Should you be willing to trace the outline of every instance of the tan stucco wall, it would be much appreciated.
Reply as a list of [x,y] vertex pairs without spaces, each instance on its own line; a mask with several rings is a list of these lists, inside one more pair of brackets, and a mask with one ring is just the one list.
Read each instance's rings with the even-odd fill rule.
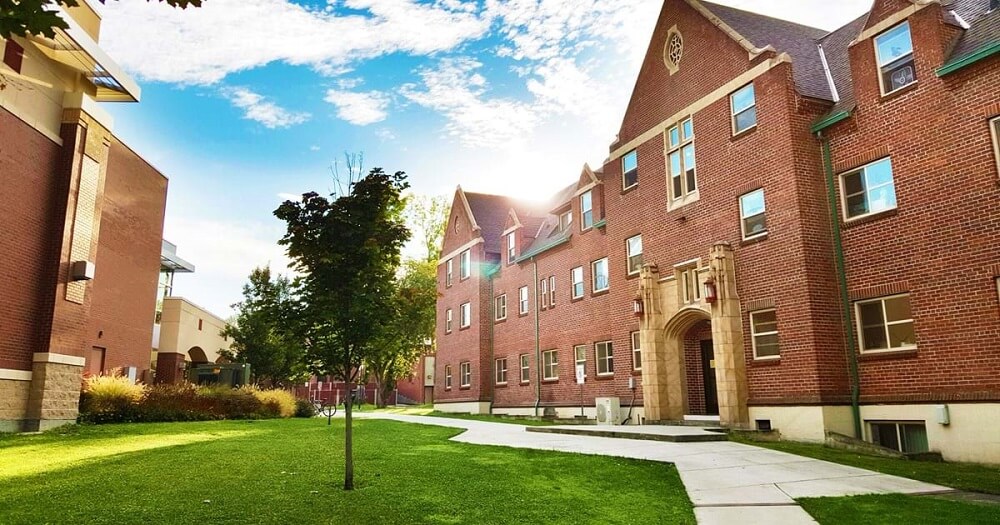
[[763,419],[770,420],[772,428],[779,431],[783,439],[798,441],[821,443],[825,441],[825,431],[831,431],[847,435],[853,435],[853,426],[850,407],[844,406],[783,406],[779,407],[749,407],[751,427],[755,425],[756,420]]
[[[76,91],[78,75],[67,67],[49,59],[31,43],[21,37],[14,37],[15,41],[24,48],[24,56],[22,64],[21,75],[49,84],[49,87],[11,76],[0,78],[7,85],[0,93],[0,107],[4,108],[55,142],[61,144],[60,127],[62,122],[65,93]],[[7,41],[0,37],[0,50]]]
[[[219,356],[219,349],[230,349],[230,342],[219,334],[226,327],[226,322],[213,314],[183,298],[177,297],[168,297],[163,300],[163,309],[160,326],[159,353],[179,353],[185,355],[190,362],[189,351],[194,347],[202,348],[210,362],[216,362]],[[202,320],[202,327],[199,331],[199,320]]]
[[485,414],[489,413],[489,402],[457,402],[453,403],[434,403],[434,410],[442,412],[455,413]]
[[1000,464],[1000,403],[947,404],[950,415],[950,425],[942,425],[937,422],[935,408],[939,404],[913,405],[884,405],[862,406],[861,412],[866,440],[871,436],[867,421],[924,421],[927,429],[928,443],[930,450],[940,452],[946,461],[962,461]]

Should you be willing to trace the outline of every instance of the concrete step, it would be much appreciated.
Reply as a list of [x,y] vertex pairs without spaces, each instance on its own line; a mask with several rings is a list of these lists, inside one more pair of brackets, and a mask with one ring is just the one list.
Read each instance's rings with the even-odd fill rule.
[[640,440],[671,442],[704,442],[727,441],[728,437],[724,433],[712,431],[708,429],[677,426],[670,427],[666,426],[644,425],[642,426],[579,426],[575,427],[549,426],[525,427],[526,431],[530,432],[575,435]]
[[718,416],[685,416],[684,420],[645,420],[644,425],[672,426],[702,427],[705,428],[721,428],[720,421]]

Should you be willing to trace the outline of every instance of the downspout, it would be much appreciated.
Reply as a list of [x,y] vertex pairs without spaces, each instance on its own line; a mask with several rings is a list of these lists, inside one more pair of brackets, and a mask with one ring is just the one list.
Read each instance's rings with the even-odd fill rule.
[[851,384],[851,404],[854,428],[855,438],[863,439],[860,411],[860,382],[857,356],[855,350],[855,338],[854,327],[851,321],[850,304],[846,277],[845,262],[841,232],[839,207],[836,196],[833,168],[830,149],[829,140],[823,137],[820,131],[816,135],[822,146],[822,153],[827,185],[828,202],[831,212],[831,226],[833,237],[836,270],[843,311],[844,325],[847,341],[847,349],[849,369]]
[[494,296],[494,274],[487,274],[489,294],[490,307],[488,309],[490,313],[489,322],[489,332],[488,342],[492,376],[489,381],[490,389],[488,412],[491,416],[493,413],[493,406],[495,401],[496,367],[496,363],[494,349],[494,332],[496,316],[496,300]]
[[533,269],[533,287],[535,292],[534,296],[536,300],[534,311],[534,335],[536,370],[535,393],[534,414],[535,418],[539,416],[540,396],[540,391],[542,375],[542,365],[540,357],[540,346],[539,329],[540,325],[539,316],[538,279],[537,260],[533,257],[531,258]]

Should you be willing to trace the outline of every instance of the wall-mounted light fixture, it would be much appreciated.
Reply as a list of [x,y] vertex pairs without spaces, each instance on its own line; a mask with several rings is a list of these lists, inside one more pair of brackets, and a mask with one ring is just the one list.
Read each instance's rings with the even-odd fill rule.
[[704,294],[703,294],[705,301],[711,304],[716,302],[717,298],[718,298],[716,285],[714,277],[710,277],[704,281]]
[[644,313],[644,303],[641,297],[636,297],[633,302],[633,312],[636,317],[642,317]]

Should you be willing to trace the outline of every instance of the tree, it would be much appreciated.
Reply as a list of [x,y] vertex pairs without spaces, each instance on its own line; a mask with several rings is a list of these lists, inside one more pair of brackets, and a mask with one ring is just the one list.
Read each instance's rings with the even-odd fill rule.
[[406,213],[407,220],[421,235],[421,241],[425,248],[427,261],[436,261],[440,255],[441,245],[450,212],[450,207],[445,196],[437,196],[433,197],[422,195],[416,195],[408,198]]
[[[385,313],[393,307],[393,280],[400,264],[401,248],[411,235],[402,218],[404,204],[402,193],[408,187],[403,171],[390,175],[375,167],[367,176],[354,181],[353,173],[339,196],[336,192],[328,199],[313,192],[305,194],[300,202],[286,201],[275,212],[276,216],[287,223],[286,233],[278,243],[286,247],[294,268],[301,274],[293,281],[300,301],[296,311],[296,320],[311,371],[319,375],[330,375],[349,384],[354,383],[365,360],[372,355],[384,325]],[[354,485],[352,403],[345,402],[345,490],[352,490]]]
[[221,334],[232,339],[231,350],[221,350],[219,354],[231,361],[249,364],[255,382],[272,386],[283,387],[307,378],[302,347],[295,338],[290,323],[295,304],[289,279],[280,275],[273,278],[268,266],[252,269],[248,283],[243,286],[243,301],[232,305],[238,312]]
[[[77,0],[0,0],[0,37],[8,38],[12,35],[17,36],[30,35],[43,35],[53,39],[55,35],[55,28],[65,29],[69,27],[65,20],[58,14],[57,6],[61,4],[67,7],[74,7],[78,5]],[[189,6],[200,7],[204,0],[156,0],[176,7],[185,8]]]
[[386,398],[395,387],[398,379],[410,373],[414,365],[424,351],[428,341],[432,340],[435,328],[437,291],[436,286],[436,261],[409,260],[404,263],[404,270],[396,280],[390,316],[371,354],[366,360],[366,369],[374,377],[377,388],[376,404],[384,408]]

